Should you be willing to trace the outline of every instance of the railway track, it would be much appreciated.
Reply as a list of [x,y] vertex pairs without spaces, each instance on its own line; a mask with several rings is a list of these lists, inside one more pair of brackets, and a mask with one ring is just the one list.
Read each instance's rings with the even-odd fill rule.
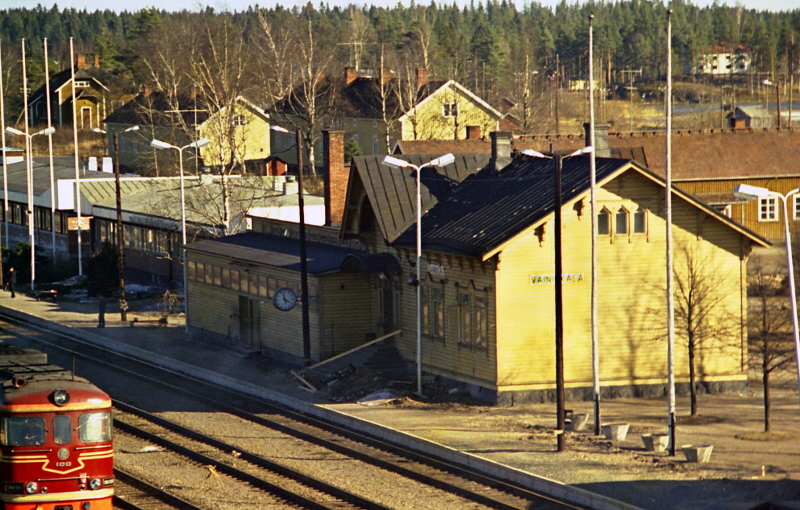
[[[232,445],[174,422],[116,400],[113,405],[117,411],[114,423],[116,430],[131,434],[209,468],[209,478],[213,478],[215,484],[220,473],[268,493],[299,508],[315,510],[344,510],[349,509],[392,510],[384,506],[249,452],[243,451]],[[234,461],[240,466],[233,466]],[[167,438],[168,435],[177,437]]]
[[[408,450],[371,436],[281,406],[277,406],[236,392],[225,390],[200,379],[163,370],[136,359],[124,356],[78,338],[60,335],[64,339],[81,344],[68,349],[68,353],[112,368],[117,373],[149,381],[158,380],[162,391],[174,391],[203,402],[211,408],[228,413],[250,423],[269,428],[276,432],[359,461],[473,503],[477,509],[481,507],[511,510],[536,508],[541,510],[582,508],[501,480],[465,469],[415,451]],[[374,503],[365,498],[362,502],[341,497],[355,508],[391,508],[387,506],[365,506]],[[223,444],[215,447],[229,455],[235,447]],[[206,449],[216,440],[212,439],[202,443]],[[333,490],[321,491],[330,499]],[[51,342],[58,350],[66,348]],[[325,500],[317,495],[316,501]],[[47,335],[54,335],[53,331],[47,331]],[[29,328],[36,328],[32,325],[24,324]],[[120,423],[119,428],[124,430],[124,426]]]
[[202,510],[202,509],[173,495],[161,488],[156,486],[120,469],[115,469],[115,495],[113,499],[114,508],[122,510]]

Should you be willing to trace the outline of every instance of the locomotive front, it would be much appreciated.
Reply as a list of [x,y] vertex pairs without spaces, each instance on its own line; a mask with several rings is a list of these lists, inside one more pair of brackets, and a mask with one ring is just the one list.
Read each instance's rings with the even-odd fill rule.
[[111,402],[110,397],[88,381],[52,365],[40,365],[33,369],[29,366],[17,369],[3,367],[0,372],[11,372],[11,377],[2,382],[2,400],[0,404],[0,447],[3,451],[0,469],[1,496],[5,509],[24,510],[111,510],[114,483]]

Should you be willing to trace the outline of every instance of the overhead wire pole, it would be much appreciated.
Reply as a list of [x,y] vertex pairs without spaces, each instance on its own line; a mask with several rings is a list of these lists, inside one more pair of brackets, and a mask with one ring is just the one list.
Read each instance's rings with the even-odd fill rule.
[[304,187],[303,166],[302,143],[302,134],[299,128],[296,131],[296,138],[298,169],[298,190],[299,224],[300,257],[301,273],[301,288],[302,302],[301,301],[302,317],[303,349],[304,365],[308,366],[312,363],[311,352],[309,307],[307,261],[304,202]]
[[[4,194],[3,205],[4,217],[3,247],[8,248],[8,237],[9,233],[8,228],[9,204],[8,197],[7,172],[6,143],[5,109],[4,108],[4,91],[2,65],[2,49],[0,45],[0,131],[2,131],[0,142],[2,146],[3,184],[3,190]],[[0,257],[0,270],[2,267],[2,262]],[[0,281],[2,281],[2,276],[0,276]]]
[[[594,434],[599,436],[601,427],[600,400],[599,358],[597,312],[597,224],[596,201],[596,159],[595,152],[590,153],[590,189],[591,241],[592,248],[591,257],[591,333],[593,380],[594,426]],[[594,91],[593,58],[593,15],[589,15],[589,22],[589,137],[589,146],[595,147]]]
[[[48,128],[52,128],[52,117],[50,97],[49,72],[47,38],[44,38],[44,57],[45,79],[45,93],[47,108],[47,114]],[[51,191],[51,243],[52,261],[55,265],[56,259],[56,243],[55,220],[56,202],[55,204],[56,193]],[[55,190],[54,168],[53,149],[53,133],[48,134],[49,158],[50,180],[50,189]]]
[[557,451],[561,452],[565,450],[565,404],[564,371],[563,330],[563,300],[562,277],[562,234],[561,230],[562,226],[561,210],[562,202],[562,185],[561,181],[562,163],[562,156],[558,154],[553,157],[555,165],[554,182],[554,213],[555,219],[554,223],[555,235],[555,274],[554,278],[555,288],[556,330],[555,334],[556,352],[556,389],[557,411],[557,425],[556,429],[557,439]]
[[77,227],[76,231],[77,237],[78,267],[78,272],[79,276],[83,274],[82,261],[81,210],[80,177],[79,165],[78,148],[77,115],[75,87],[74,42],[72,36],[70,39],[70,54],[71,68],[72,88],[71,86],[72,102],[73,130],[74,156],[75,180],[75,204],[77,216]]
[[672,12],[670,8],[667,12],[667,78],[665,104],[666,114],[665,195],[666,223],[666,286],[667,320],[668,368],[668,416],[669,438],[669,456],[675,456],[676,428],[675,403],[675,373],[674,360],[675,340],[673,278],[672,216],[671,163],[672,101],[672,35],[671,18]]

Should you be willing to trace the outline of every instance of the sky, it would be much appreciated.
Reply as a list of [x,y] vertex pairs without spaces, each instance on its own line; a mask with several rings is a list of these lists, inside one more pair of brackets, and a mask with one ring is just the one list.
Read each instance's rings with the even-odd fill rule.
[[[277,4],[287,7],[306,4],[308,0],[172,0],[166,4],[152,0],[117,0],[113,2],[106,0],[0,0],[0,10],[24,7],[30,8],[38,4],[50,9],[56,3],[60,9],[69,8],[85,9],[89,11],[101,10],[110,8],[116,11],[137,11],[143,8],[153,6],[170,10],[200,10],[210,6],[217,10],[241,11],[256,3],[265,7]],[[747,8],[776,11],[800,9],[800,0],[720,0],[720,4],[741,5]],[[368,2],[361,0],[325,0],[329,5],[370,4],[385,6],[397,5],[398,0],[372,0]],[[460,5],[467,5],[472,0],[438,0],[437,4],[449,5],[454,2]],[[560,0],[538,0],[543,6],[555,6]],[[694,0],[694,5],[707,6],[712,4],[714,0]],[[520,8],[529,0],[514,0]],[[400,3],[408,5],[411,0],[400,0]],[[424,4],[430,0],[417,0],[417,3]],[[320,0],[311,0],[314,5],[320,4]],[[578,0],[568,0],[570,4]]]

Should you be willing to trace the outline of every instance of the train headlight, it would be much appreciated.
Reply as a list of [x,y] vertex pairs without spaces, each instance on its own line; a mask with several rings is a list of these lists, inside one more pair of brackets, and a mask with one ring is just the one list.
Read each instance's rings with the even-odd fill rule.
[[89,485],[90,489],[92,490],[96,490],[100,488],[102,484],[102,481],[98,478],[94,478],[90,480]]
[[33,494],[37,492],[38,488],[38,484],[35,482],[28,482],[25,486],[25,492],[29,494]]
[[69,402],[70,398],[69,394],[66,390],[62,390],[58,389],[60,390],[55,390],[52,394],[52,400],[55,405],[60,407],[65,405]]

